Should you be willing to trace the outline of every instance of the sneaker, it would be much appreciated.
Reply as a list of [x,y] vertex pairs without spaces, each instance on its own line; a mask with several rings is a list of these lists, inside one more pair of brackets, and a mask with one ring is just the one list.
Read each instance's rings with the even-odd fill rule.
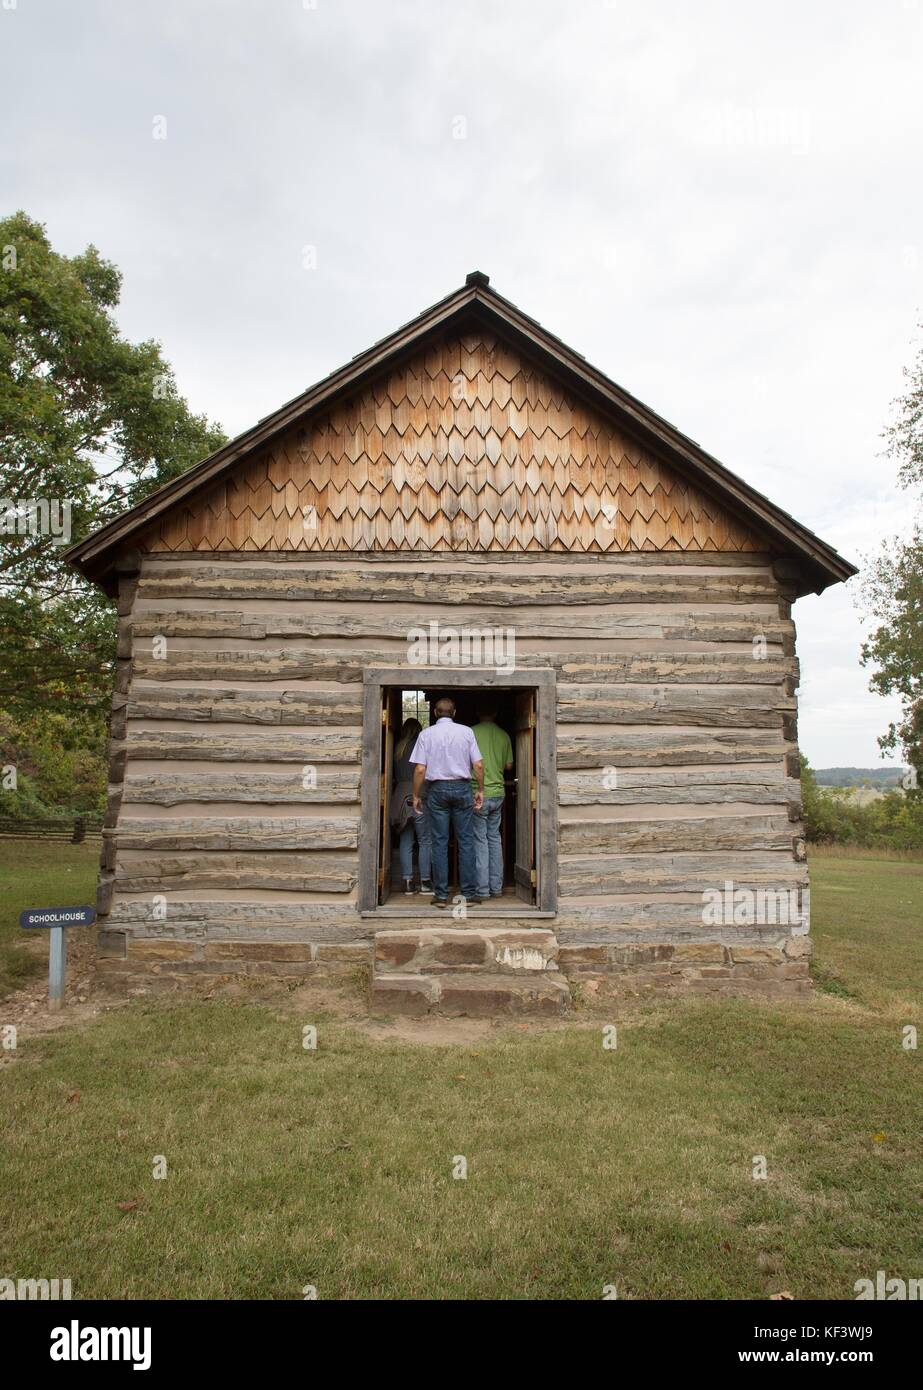
[[403,881],[404,888],[403,889],[404,895],[411,895],[416,894],[417,890],[413,882],[412,878],[404,878]]
[[431,894],[433,891],[431,880],[425,879],[420,882],[420,893],[427,893]]

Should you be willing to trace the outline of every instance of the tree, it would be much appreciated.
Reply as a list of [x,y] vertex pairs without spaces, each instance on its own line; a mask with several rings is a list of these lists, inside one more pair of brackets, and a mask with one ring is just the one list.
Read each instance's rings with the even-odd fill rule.
[[[878,741],[883,753],[900,749],[911,770],[907,787],[909,795],[923,796],[923,517],[917,517],[910,540],[890,539],[870,563],[862,586],[862,597],[877,625],[861,649],[862,665],[874,664],[869,688],[883,695],[898,695],[902,703],[901,717]],[[906,391],[895,403],[897,416],[885,432],[889,455],[899,462],[898,480],[907,490],[923,489],[923,350],[912,367],[904,370]]]
[[0,688],[0,707],[21,718],[51,707],[60,712],[103,711],[108,704],[115,645],[113,605],[69,568],[62,556],[66,548],[217,448],[226,438],[217,426],[191,413],[156,342],[131,343],[120,335],[114,317],[121,291],[121,274],[92,246],[72,258],[54,252],[42,225],[20,212],[0,221]]
[[807,759],[801,755],[801,787],[806,840],[812,844],[852,845],[862,848],[885,848],[917,854],[923,847],[923,797],[905,796],[901,790],[892,789],[873,795],[867,800],[860,800],[857,787],[828,787],[819,785]]

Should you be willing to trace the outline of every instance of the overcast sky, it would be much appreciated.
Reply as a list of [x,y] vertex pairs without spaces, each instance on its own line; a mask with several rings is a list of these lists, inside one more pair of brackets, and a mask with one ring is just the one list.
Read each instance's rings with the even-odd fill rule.
[[[778,0],[772,5],[644,0],[419,0],[0,0],[1,206],[45,221],[55,248],[72,255],[91,241],[124,272],[120,325],[130,338],[158,337],[191,404],[235,434],[482,269],[499,290],[854,561],[907,522],[910,499],[895,488],[895,464],[881,456],[881,432],[921,337],[923,0]],[[853,583],[798,603],[802,747],[815,766],[876,764],[876,739],[898,707],[866,692]]]

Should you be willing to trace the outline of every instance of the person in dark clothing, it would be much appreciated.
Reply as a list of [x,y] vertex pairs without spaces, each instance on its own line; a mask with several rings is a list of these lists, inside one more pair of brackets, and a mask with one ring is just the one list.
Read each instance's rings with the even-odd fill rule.
[[[412,895],[418,891],[431,892],[431,848],[429,814],[425,798],[421,798],[421,809],[415,811],[413,797],[413,764],[410,757],[422,728],[421,722],[414,718],[408,718],[403,723],[394,748],[391,806],[391,823],[398,835],[403,889],[405,895]],[[415,886],[413,876],[413,840],[417,841],[420,883],[419,891]]]

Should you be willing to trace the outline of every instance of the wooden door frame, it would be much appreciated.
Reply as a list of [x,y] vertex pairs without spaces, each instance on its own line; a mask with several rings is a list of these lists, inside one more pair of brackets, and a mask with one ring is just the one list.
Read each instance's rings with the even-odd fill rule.
[[[513,873],[513,886],[516,896],[529,906],[537,905],[541,875],[541,857],[539,851],[536,817],[540,760],[538,752],[537,703],[533,686],[518,692],[514,704],[515,711],[511,733],[515,759],[516,789],[515,843]],[[523,857],[520,861],[521,838],[528,843],[522,845]],[[524,733],[528,735],[525,745],[521,737]],[[527,723],[522,719],[527,713]]]
[[[391,831],[391,784],[394,768],[394,749],[401,725],[399,705],[390,698],[381,700],[380,725],[385,732],[385,743],[383,765],[380,774],[379,805],[380,809],[378,832],[379,841],[382,847],[387,839],[388,852],[379,855],[376,901],[388,895],[391,883],[391,855],[394,848]],[[392,704],[397,716],[396,721],[392,716]]]
[[[536,846],[538,860],[541,865],[535,909],[545,912],[557,911],[557,849],[556,672],[553,668],[534,668],[504,672],[493,667],[409,666],[366,668],[363,673],[363,719],[358,904],[359,912],[374,912],[378,906],[379,838],[378,834],[381,740],[382,687],[426,688],[435,686],[498,689],[535,689],[537,710]],[[362,834],[365,827],[376,827],[376,834]]]

